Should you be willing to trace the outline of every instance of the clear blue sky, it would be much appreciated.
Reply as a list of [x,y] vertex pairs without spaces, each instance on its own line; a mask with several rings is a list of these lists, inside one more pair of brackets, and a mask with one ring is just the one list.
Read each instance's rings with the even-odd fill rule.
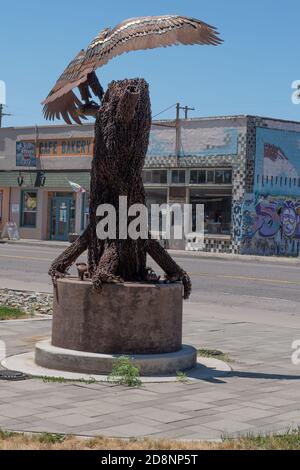
[[[40,103],[70,60],[104,27],[115,25],[124,19],[134,16],[168,14],[179,14],[196,17],[218,27],[225,42],[221,47],[197,46],[187,47],[183,46],[149,51],[135,52],[118,57],[97,72],[104,87],[112,80],[139,76],[146,78],[150,84],[153,115],[178,101],[196,108],[190,117],[235,114],[254,114],[296,120],[300,120],[300,105],[293,105],[291,101],[291,82],[300,78],[299,53],[300,0],[183,0],[127,0],[48,0],[11,0],[1,2],[0,55],[0,79],[5,80],[7,85],[7,108],[14,116],[3,121],[5,126],[44,124]],[[161,115],[166,118],[174,117],[174,110]]]

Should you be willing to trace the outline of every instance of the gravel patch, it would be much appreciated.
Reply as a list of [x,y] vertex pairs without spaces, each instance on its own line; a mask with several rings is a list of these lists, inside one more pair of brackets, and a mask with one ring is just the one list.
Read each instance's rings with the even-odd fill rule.
[[42,314],[43,315],[53,315],[53,295],[44,293],[32,292],[17,291],[8,289],[0,289],[0,305],[19,309],[30,315]]

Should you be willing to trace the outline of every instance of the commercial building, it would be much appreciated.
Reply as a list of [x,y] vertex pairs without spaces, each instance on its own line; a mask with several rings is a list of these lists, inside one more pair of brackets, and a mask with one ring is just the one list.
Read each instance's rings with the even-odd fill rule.
[[[148,204],[156,203],[203,204],[205,213],[205,251],[298,256],[300,243],[300,123],[253,116],[229,116],[225,117],[199,118],[176,121],[154,121],[152,128],[149,148],[143,175]],[[70,233],[80,233],[88,222],[90,170],[93,153],[94,137],[93,124],[79,126],[47,126],[0,129],[0,231],[8,221],[15,222],[18,226],[21,238],[67,240]],[[73,193],[69,181],[79,184],[87,193]],[[170,247],[184,247],[174,240]]]

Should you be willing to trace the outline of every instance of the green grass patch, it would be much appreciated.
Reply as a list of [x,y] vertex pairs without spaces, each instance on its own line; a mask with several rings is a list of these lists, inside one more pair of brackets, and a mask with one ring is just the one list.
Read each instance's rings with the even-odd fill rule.
[[31,317],[27,314],[21,310],[17,308],[15,308],[3,306],[0,305],[0,321],[3,320],[19,319]]
[[66,379],[62,377],[53,377],[42,376],[38,377],[34,377],[32,378],[43,380],[44,383],[62,383],[60,384],[67,383],[78,383],[89,384],[93,384],[97,382],[94,378],[91,377],[90,379]]
[[108,450],[196,450],[300,450],[300,428],[296,430],[289,430],[285,433],[278,435],[242,436],[239,438],[233,439],[223,437],[222,442],[209,442],[197,440],[192,441],[163,439],[117,439],[102,437],[101,436],[90,439],[81,439],[70,435],[52,434],[47,433],[39,434],[21,433],[0,431],[0,449],[5,450]]
[[216,359],[223,361],[227,363],[231,363],[234,362],[233,359],[231,359],[229,354],[218,350],[200,349],[199,349],[197,353],[199,357],[213,358]]
[[286,433],[279,435],[261,435],[255,436],[250,435],[236,439],[224,438],[222,443],[232,446],[236,449],[247,450],[300,450],[300,427],[296,430],[290,429]]

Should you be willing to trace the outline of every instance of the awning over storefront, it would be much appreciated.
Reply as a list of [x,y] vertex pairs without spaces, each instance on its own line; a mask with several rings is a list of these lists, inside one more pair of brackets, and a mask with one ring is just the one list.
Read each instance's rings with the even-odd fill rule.
[[[56,188],[63,189],[70,189],[69,181],[76,183],[83,187],[84,189],[89,190],[90,184],[90,172],[49,172],[41,170],[45,178],[45,183],[43,188],[48,189],[52,189]],[[9,187],[18,187],[18,178],[20,174],[22,176],[23,180],[22,188],[34,188],[37,176],[37,171],[15,171],[13,172],[0,172],[0,188]]]

